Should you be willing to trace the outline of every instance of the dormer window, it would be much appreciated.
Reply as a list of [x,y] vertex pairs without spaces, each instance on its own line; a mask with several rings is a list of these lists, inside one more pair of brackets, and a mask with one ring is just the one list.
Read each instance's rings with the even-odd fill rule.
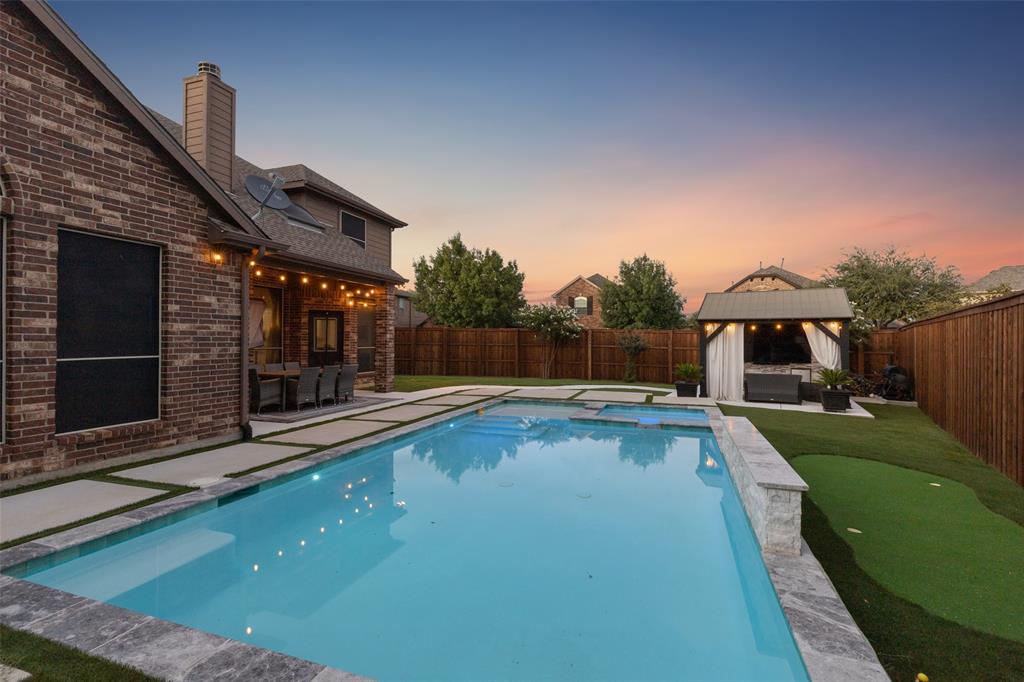
[[366,221],[363,219],[343,211],[341,212],[341,221],[342,233],[350,238],[359,246],[365,249],[366,243]]

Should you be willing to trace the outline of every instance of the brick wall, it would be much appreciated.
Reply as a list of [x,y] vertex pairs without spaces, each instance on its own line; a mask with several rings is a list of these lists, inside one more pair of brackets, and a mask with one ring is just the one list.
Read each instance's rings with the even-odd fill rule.
[[[0,8],[0,133],[3,142],[0,172],[14,208],[8,223],[7,272],[7,402],[6,439],[0,450],[0,479],[59,469],[141,451],[185,444],[237,433],[239,407],[240,259],[226,253],[224,265],[212,265],[206,236],[209,208],[196,184],[82,67],[17,3],[1,3]],[[157,244],[163,248],[161,407],[158,421],[63,436],[55,436],[55,402],[57,235],[58,226]]]
[[579,316],[579,322],[586,328],[602,328],[600,298],[600,290],[588,281],[578,279],[557,295],[556,304],[562,306],[573,307],[573,299],[578,296],[587,296],[592,298],[592,314]]
[[394,352],[395,336],[394,324],[395,320],[396,287],[391,284],[377,291],[375,306],[376,327],[375,390],[379,392],[389,392],[394,390],[395,364]]

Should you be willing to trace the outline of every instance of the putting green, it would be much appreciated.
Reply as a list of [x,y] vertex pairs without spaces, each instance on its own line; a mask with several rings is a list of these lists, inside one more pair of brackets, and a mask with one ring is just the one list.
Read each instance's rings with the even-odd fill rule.
[[803,455],[790,462],[810,486],[810,498],[824,512],[834,530],[852,547],[858,565],[886,588],[937,615],[980,631],[1024,642],[1024,528],[983,506],[970,488],[947,478],[869,460],[827,455]]

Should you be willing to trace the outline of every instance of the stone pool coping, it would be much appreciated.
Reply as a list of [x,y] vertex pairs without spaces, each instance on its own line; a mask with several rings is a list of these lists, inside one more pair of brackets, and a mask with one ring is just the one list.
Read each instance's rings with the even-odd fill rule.
[[[44,586],[4,574],[0,578],[0,624],[37,634],[96,656],[134,667],[149,675],[168,680],[218,679],[271,680],[287,679],[305,682],[363,682],[368,678]],[[873,651],[806,544],[788,554],[767,550],[761,535],[762,555],[812,681],[889,680]],[[186,510],[200,511],[217,506],[221,499],[269,484],[283,483],[312,468],[483,409],[519,400],[502,395],[490,400],[429,417],[205,488],[0,551],[0,570],[75,548]],[[688,420],[652,425],[625,418],[595,416],[607,403],[587,402],[578,413],[580,419],[649,428],[712,428],[736,483],[738,471],[746,470],[745,486],[755,493],[740,497],[757,532],[750,505],[772,504],[771,494],[788,493],[799,498],[806,486],[789,466],[745,418],[724,417],[717,407],[701,407],[709,423]],[[767,512],[763,517],[768,522],[782,517]],[[772,493],[758,498],[757,489]]]

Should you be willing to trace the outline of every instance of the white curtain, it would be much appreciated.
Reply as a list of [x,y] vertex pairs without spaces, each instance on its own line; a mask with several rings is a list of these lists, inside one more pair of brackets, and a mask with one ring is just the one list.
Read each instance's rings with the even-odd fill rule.
[[[828,369],[840,369],[840,350],[839,345],[823,331],[811,323],[806,322],[802,325],[806,335],[814,361]],[[833,332],[838,334],[839,330],[838,323],[829,323]]]
[[[709,342],[707,349],[707,369],[708,397],[717,400],[728,400],[737,401],[742,400],[743,392],[744,354],[743,325],[739,323],[728,323],[726,328]],[[712,333],[720,325],[714,325],[707,333]]]

